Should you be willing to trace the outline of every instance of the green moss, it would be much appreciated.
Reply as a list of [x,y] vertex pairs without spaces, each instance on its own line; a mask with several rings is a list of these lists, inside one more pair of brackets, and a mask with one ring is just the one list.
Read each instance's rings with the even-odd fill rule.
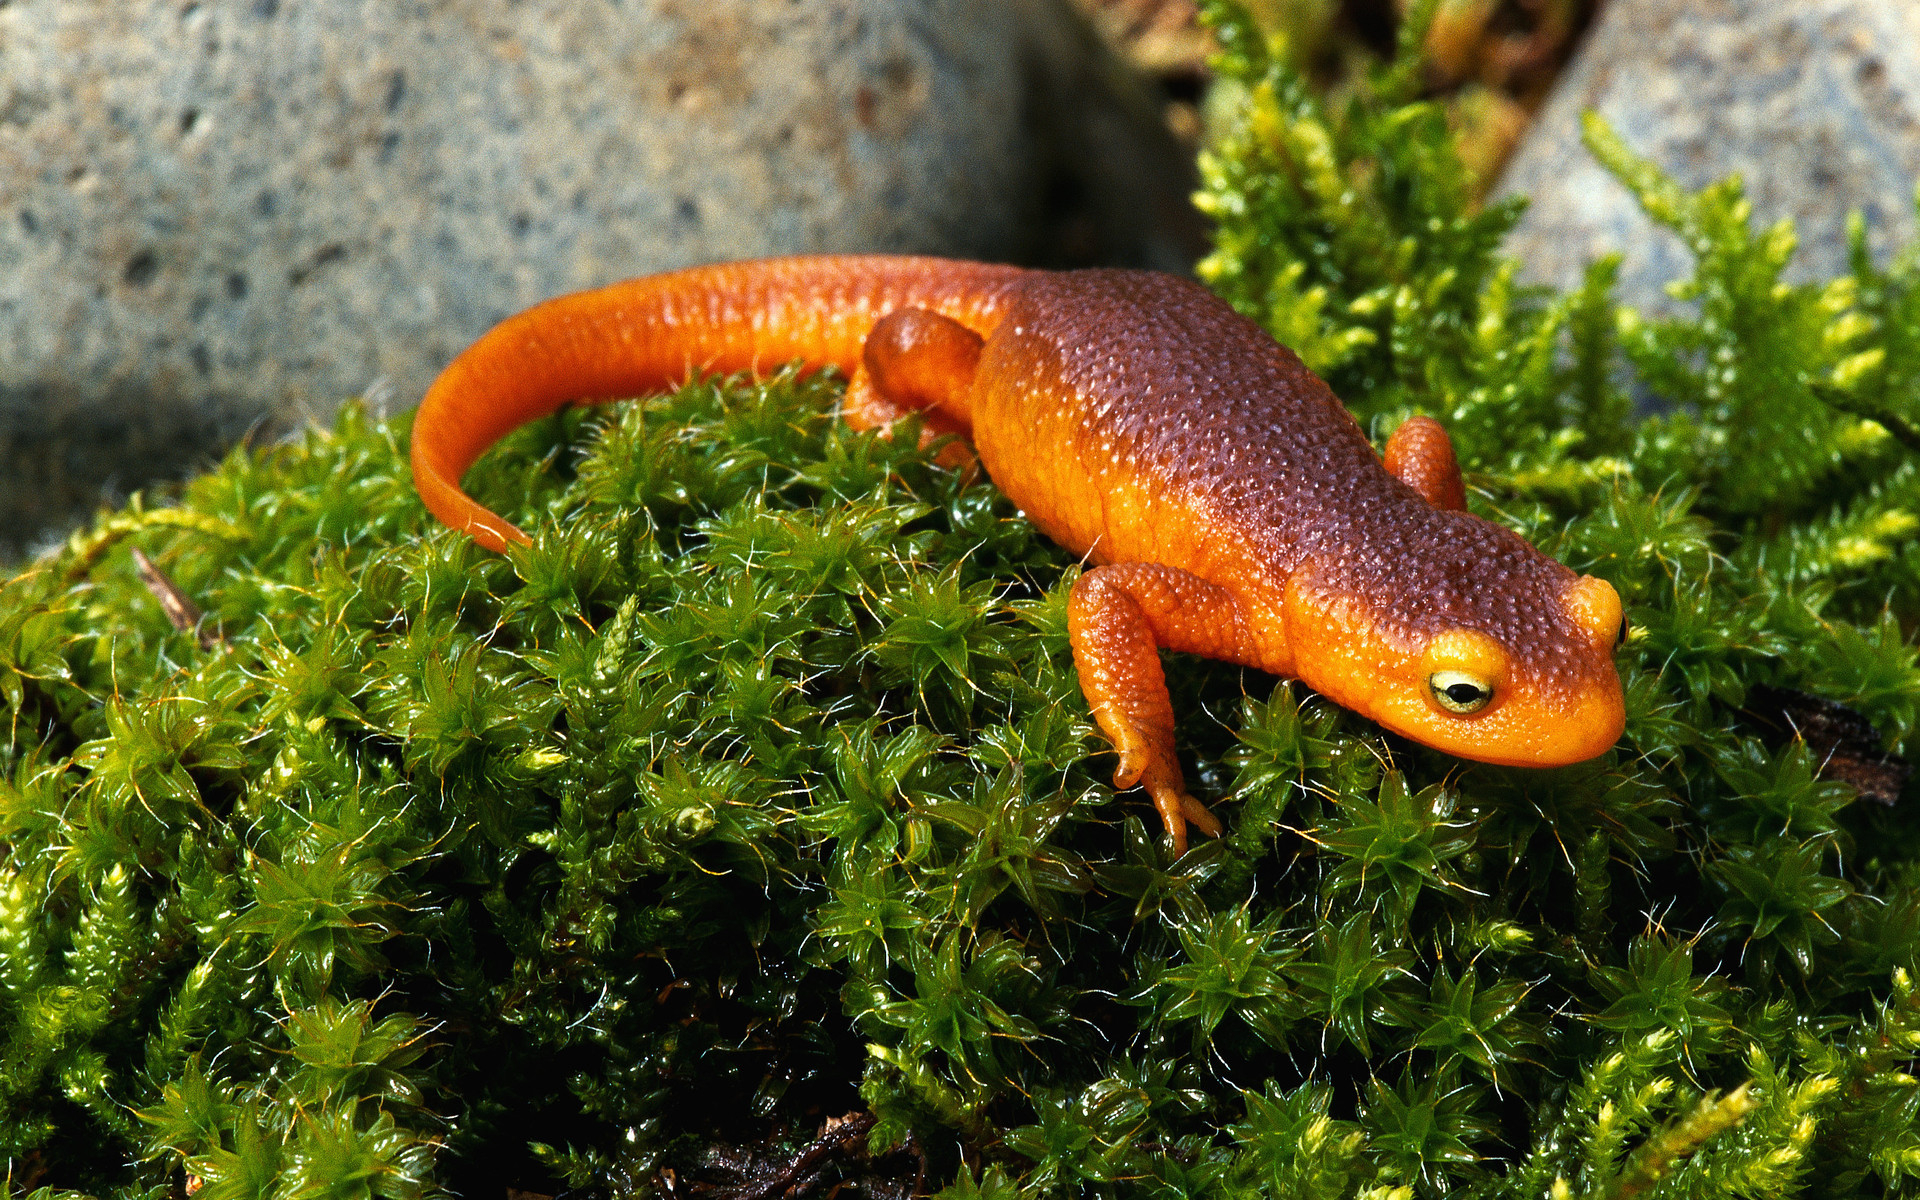
[[[496,1195],[501,1186],[643,1194],[660,1171],[725,1178],[709,1148],[777,1157],[812,1140],[823,1116],[869,1107],[876,1149],[913,1135],[932,1184],[959,1196],[1895,1195],[1919,1178],[1920,847],[1906,809],[1860,800],[1822,749],[1780,732],[1783,719],[1864,715],[1880,744],[1841,741],[1842,767],[1913,750],[1920,705],[1920,469],[1900,430],[1920,420],[1920,257],[1816,287],[1780,283],[1791,232],[1752,233],[1737,184],[1684,194],[1595,125],[1591,145],[1697,251],[1696,316],[1652,320],[1614,309],[1609,262],[1564,297],[1518,287],[1497,250],[1515,209],[1473,210],[1441,116],[1389,68],[1365,99],[1328,113],[1226,0],[1208,6],[1228,49],[1203,199],[1220,223],[1208,281],[1302,349],[1377,433],[1420,410],[1453,427],[1479,510],[1616,586],[1629,605],[1627,738],[1598,762],[1545,773],[1468,765],[1388,735],[1298,687],[1212,662],[1169,659],[1191,779],[1229,829],[1170,863],[1138,796],[1115,796],[1066,648],[1063,599],[1078,570],[992,491],[832,420],[833,380],[696,382],[673,396],[560,417],[514,435],[469,477],[479,497],[537,533],[532,548],[497,557],[436,526],[411,492],[399,423],[353,409],[297,445],[235,455],[164,508],[118,512],[0,589],[0,1136],[16,1188],[213,1197]],[[175,630],[134,569],[137,546],[207,615],[199,632]],[[1663,416],[1634,417],[1638,393],[1666,401]]]

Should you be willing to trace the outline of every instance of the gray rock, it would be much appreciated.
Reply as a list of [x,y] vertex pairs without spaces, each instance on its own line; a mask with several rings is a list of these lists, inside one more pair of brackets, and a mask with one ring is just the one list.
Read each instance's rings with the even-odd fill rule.
[[[281,430],[385,379],[397,404],[411,405],[450,356],[501,317],[556,293],[695,262],[825,250],[915,251],[1000,259],[1045,257],[1045,191],[1065,178],[1092,200],[1074,219],[1108,259],[1178,265],[1189,244],[1151,229],[1151,207],[1186,191],[1176,149],[1144,109],[1102,82],[1094,47],[1054,0],[554,0],[508,4],[461,0],[0,0],[0,556],[109,492],[184,473],[254,426]],[[1094,142],[1124,167],[1086,166]]]
[[1877,254],[1914,237],[1914,185],[1920,174],[1920,5],[1908,0],[1611,0],[1505,174],[1500,191],[1532,196],[1532,204],[1508,245],[1534,280],[1572,287],[1590,259],[1610,250],[1625,252],[1619,298],[1647,311],[1672,310],[1661,286],[1692,274],[1693,261],[1675,235],[1649,221],[1629,194],[1580,146],[1580,114],[1595,108],[1632,147],[1694,190],[1734,172],[1741,174],[1759,226],[1793,217],[1801,241],[1790,279],[1826,279],[1847,270],[1845,223],[1849,209],[1862,210]]

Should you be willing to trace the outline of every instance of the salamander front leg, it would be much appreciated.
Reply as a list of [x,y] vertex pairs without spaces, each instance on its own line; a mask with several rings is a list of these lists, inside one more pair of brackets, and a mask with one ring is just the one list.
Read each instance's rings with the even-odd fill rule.
[[1233,592],[1181,570],[1155,564],[1136,563],[1101,566],[1080,577],[1069,599],[1069,634],[1082,689],[1098,725],[1113,743],[1120,759],[1113,783],[1123,789],[1139,784],[1149,789],[1177,854],[1186,851],[1188,821],[1214,837],[1222,831],[1219,820],[1186,793],[1174,743],[1174,716],[1158,651],[1162,647],[1230,661],[1247,661],[1247,623],[1241,603]]
[[1439,422],[1427,416],[1414,416],[1402,423],[1390,437],[1383,458],[1388,471],[1418,492],[1436,508],[1462,510],[1466,507],[1463,481],[1450,438]]

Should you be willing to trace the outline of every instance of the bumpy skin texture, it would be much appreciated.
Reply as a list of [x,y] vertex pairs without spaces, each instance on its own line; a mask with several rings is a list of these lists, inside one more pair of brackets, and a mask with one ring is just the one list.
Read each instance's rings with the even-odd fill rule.
[[1215,833],[1219,823],[1184,791],[1158,648],[1192,652],[1294,677],[1399,733],[1463,757],[1512,765],[1561,765],[1603,754],[1621,734],[1625,707],[1611,652],[1623,627],[1619,599],[1605,582],[1576,575],[1511,533],[1467,513],[1451,446],[1439,424],[1417,417],[1391,440],[1385,464],[1330,389],[1290,352],[1195,284],[1158,273],[1100,270],[1056,274],[933,259],[825,256],[699,268],[559,298],[506,321],[461,355],[431,388],[414,423],[415,483],[435,514],[495,549],[525,536],[458,490],[459,475],[502,434],[571,400],[607,400],[665,388],[692,372],[832,364],[852,374],[843,413],[859,427],[877,426],[910,409],[929,408],[931,427],[968,433],[988,474],[1051,539],[1098,564],[1075,584],[1068,614],[1076,662],[1093,715],[1120,755],[1115,784],[1148,788],[1178,849],[1189,821]]
[[1466,508],[1465,491],[1450,439],[1438,422],[1427,416],[1415,416],[1403,422],[1390,439],[1383,456],[1387,471],[1405,482],[1437,508],[1462,510]]

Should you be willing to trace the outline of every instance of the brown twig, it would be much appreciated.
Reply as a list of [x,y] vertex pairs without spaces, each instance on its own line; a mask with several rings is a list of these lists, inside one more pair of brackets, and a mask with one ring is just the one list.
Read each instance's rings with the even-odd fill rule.
[[810,1144],[787,1164],[771,1174],[744,1186],[729,1196],[729,1200],[769,1200],[784,1193],[830,1156],[856,1154],[863,1152],[865,1137],[875,1123],[875,1117],[869,1112],[850,1114],[837,1122],[832,1122],[819,1138]]
[[212,650],[221,643],[220,636],[203,629],[204,614],[201,609],[136,546],[130,551],[136,570],[145,586],[155,598],[175,629],[179,631],[196,631],[202,650]]

